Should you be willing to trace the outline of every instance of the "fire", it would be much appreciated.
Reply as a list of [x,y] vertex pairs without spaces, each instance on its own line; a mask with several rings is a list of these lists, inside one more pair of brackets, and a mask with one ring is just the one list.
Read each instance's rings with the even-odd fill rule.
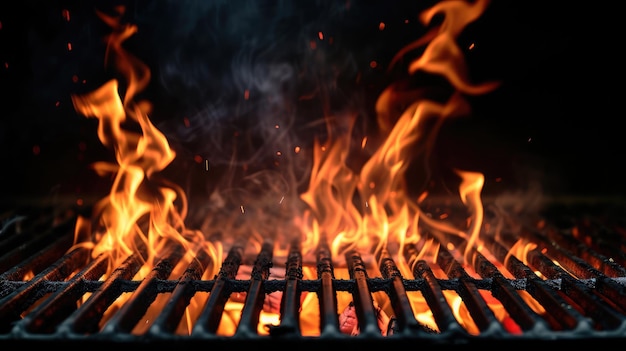
[[[423,86],[410,91],[404,83],[393,84],[383,91],[376,102],[377,122],[383,141],[375,146],[376,138],[366,136],[361,139],[361,149],[374,146],[375,150],[358,171],[350,166],[349,153],[356,114],[348,113],[327,118],[327,138],[315,140],[312,152],[313,158],[308,189],[299,195],[307,208],[291,220],[299,226],[304,257],[313,257],[321,243],[330,245],[332,259],[338,262],[352,249],[378,259],[383,251],[392,255],[404,276],[411,277],[414,265],[421,260],[438,262],[442,245],[461,262],[469,266],[476,248],[481,246],[479,234],[483,225],[481,194],[484,178],[481,173],[457,170],[460,180],[459,199],[466,207],[468,219],[459,223],[447,213],[437,218],[430,217],[421,207],[430,200],[427,190],[416,197],[408,188],[410,163],[428,159],[439,129],[447,119],[466,115],[470,111],[463,95],[487,93],[499,85],[493,82],[474,84],[469,78],[462,51],[455,40],[467,25],[478,18],[488,5],[488,0],[473,1],[444,1],[421,13],[419,18],[430,31],[399,52],[390,64],[397,65],[408,52],[422,50],[422,54],[407,65],[407,76],[424,73],[444,78],[451,87],[447,98],[437,100],[424,98]],[[201,253],[207,254],[211,262],[203,277],[213,277],[222,260],[223,250],[221,243],[210,240],[210,234],[186,227],[187,202],[184,190],[159,175],[176,157],[165,136],[150,121],[151,105],[146,101],[136,101],[137,94],[146,87],[150,79],[150,70],[139,60],[124,50],[122,43],[138,30],[134,25],[122,24],[120,18],[125,8],[119,8],[118,16],[100,15],[113,30],[108,39],[107,62],[113,64],[127,81],[123,87],[117,79],[110,80],[94,92],[72,97],[76,111],[89,118],[98,118],[98,136],[104,145],[114,150],[116,163],[100,162],[92,165],[99,175],[113,177],[110,194],[95,205],[92,218],[80,218],[76,227],[76,244],[92,249],[92,257],[106,255],[109,259],[109,274],[131,255],[139,255],[143,264],[134,278],[143,280],[160,259],[174,256],[181,250],[180,264],[171,270],[171,277],[179,277],[183,268]],[[319,335],[319,325],[309,322],[319,315],[319,304],[314,294],[303,293],[301,301],[301,325],[303,335]],[[218,329],[219,335],[232,335],[237,325],[243,302],[232,295]],[[445,292],[458,320],[472,333],[479,333],[458,294]],[[422,294],[411,292],[413,309],[418,320],[434,330],[438,330]],[[189,305],[186,317],[180,327],[181,333],[191,333],[191,327],[209,294],[198,293]],[[258,333],[267,333],[265,326],[280,323],[277,309],[271,306],[261,312]],[[390,305],[374,296],[375,304],[380,307],[382,320],[394,313]],[[346,310],[352,301],[351,294],[339,294],[338,312]],[[248,221],[258,220],[242,202],[237,213]],[[350,279],[345,267],[337,267],[337,279]],[[304,266],[304,279],[316,279],[314,269]],[[259,248],[263,241],[262,232],[249,234]],[[157,306],[146,315],[146,324],[158,315]],[[405,248],[412,244],[421,249],[407,256]],[[196,154],[196,162],[210,168],[209,161]],[[250,91],[245,89],[243,99],[250,100]],[[285,206],[284,196],[276,201],[278,205]],[[294,153],[301,155],[302,147],[297,146]],[[246,273],[239,272],[238,278],[247,279]],[[325,35],[320,31],[317,36],[323,41]],[[385,29],[385,23],[380,21],[380,30]],[[501,321],[507,318],[502,308]],[[434,274],[444,277],[442,269]],[[376,276],[375,269],[367,273]]]

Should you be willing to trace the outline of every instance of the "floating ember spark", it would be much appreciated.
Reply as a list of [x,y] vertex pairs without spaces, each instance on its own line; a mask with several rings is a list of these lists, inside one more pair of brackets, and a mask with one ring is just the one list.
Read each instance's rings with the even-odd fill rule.
[[[358,170],[349,161],[354,137],[353,130],[358,114],[348,111],[325,117],[327,124],[326,135],[315,138],[312,151],[312,163],[307,189],[298,194],[303,210],[283,195],[279,202],[281,209],[294,206],[295,218],[283,219],[291,225],[297,224],[296,236],[300,236],[304,257],[312,257],[321,244],[330,246],[330,256],[336,261],[352,250],[366,254],[370,265],[385,252],[396,260],[403,274],[411,275],[411,265],[424,258],[440,264],[449,262],[449,256],[467,265],[480,242],[479,233],[484,220],[480,195],[484,181],[483,174],[459,170],[455,171],[460,180],[459,200],[467,209],[467,221],[459,221],[445,210],[436,215],[426,212],[420,207],[428,201],[429,191],[423,191],[416,199],[407,185],[407,171],[414,160],[429,157],[439,129],[446,119],[466,115],[469,109],[465,94],[484,94],[498,86],[492,82],[475,84],[469,78],[463,55],[455,40],[465,27],[480,16],[489,1],[444,1],[421,13],[419,19],[430,29],[428,33],[400,51],[390,64],[397,65],[414,50],[422,54],[407,63],[406,74],[412,78],[423,73],[444,78],[452,92],[442,100],[425,99],[422,86],[411,91],[404,82],[388,86],[380,95],[375,106],[378,126],[383,138],[377,146],[370,138],[361,136],[361,151],[367,146],[373,151]],[[145,277],[159,260],[176,254],[177,247],[184,251],[187,262],[203,251],[215,262],[221,261],[221,247],[208,239],[212,233],[187,228],[185,221],[187,210],[186,194],[181,187],[161,178],[160,174],[176,157],[165,135],[154,126],[149,117],[152,107],[148,101],[134,101],[148,83],[151,72],[142,62],[124,50],[122,43],[136,32],[136,26],[121,23],[121,13],[116,16],[99,15],[114,30],[108,38],[107,62],[114,64],[127,80],[123,90],[118,80],[111,80],[93,92],[73,98],[75,109],[86,117],[98,119],[98,135],[102,143],[115,151],[116,164],[100,162],[93,165],[100,175],[113,175],[114,180],[109,196],[96,203],[92,219],[81,218],[76,225],[77,244],[90,248],[93,256],[106,255],[110,257],[111,271],[130,256],[139,255],[144,263],[136,277]],[[209,222],[220,227],[207,229],[228,233],[235,227],[244,232],[257,247],[265,246],[269,235],[262,224],[270,216],[277,215],[275,194],[265,200],[259,189],[268,184],[278,189],[277,194],[287,194],[275,180],[261,172],[246,179],[256,190],[236,189],[229,194],[217,188],[208,200],[220,204],[229,203],[227,219],[208,212]],[[231,335],[242,307],[234,297],[225,307],[227,314],[218,332]],[[457,316],[469,330],[477,330],[459,296],[452,293],[447,297]],[[388,306],[378,306],[374,300],[381,334],[386,335],[394,313]],[[437,326],[428,314],[423,297],[417,295],[412,301],[416,315],[435,331]],[[350,326],[349,320],[356,318],[352,301],[340,301],[342,326]],[[232,168],[246,171],[255,166],[236,162],[234,154]],[[194,161],[209,170],[209,160],[196,154]],[[276,324],[276,314],[263,317],[260,324]],[[406,257],[404,248],[408,245],[420,246],[421,250],[414,250]],[[346,333],[353,334],[360,332],[354,322]],[[303,308],[302,315],[316,314],[315,305],[312,310]],[[243,100],[250,100],[250,89],[243,89]],[[370,68],[379,68],[379,61],[371,60]],[[217,273],[208,269],[204,276],[212,276]],[[185,117],[182,123],[188,128],[191,122]],[[316,330],[302,330],[307,335],[315,334]],[[385,29],[385,22],[379,22],[379,31]],[[274,151],[275,156],[285,157],[281,151]],[[317,44],[312,40],[309,46],[314,50]],[[318,37],[322,41],[325,35],[319,30]],[[293,149],[297,155],[302,149],[298,146]],[[297,188],[293,183],[284,188]],[[444,275],[447,268],[436,273]],[[273,167],[283,166],[275,161]],[[148,315],[145,324],[152,322]]]

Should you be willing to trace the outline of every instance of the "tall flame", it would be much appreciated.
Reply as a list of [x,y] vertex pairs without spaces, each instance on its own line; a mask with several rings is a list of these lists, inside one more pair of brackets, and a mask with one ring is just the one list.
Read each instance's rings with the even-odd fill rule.
[[[483,183],[482,175],[458,170],[457,174],[465,180],[461,183],[460,196],[463,202],[474,209],[474,224],[469,233],[425,216],[407,188],[407,168],[416,159],[428,157],[440,127],[447,118],[468,114],[469,108],[463,94],[483,94],[497,87],[497,83],[492,82],[473,84],[468,77],[462,51],[455,40],[464,27],[479,17],[488,4],[488,1],[465,2],[461,1],[445,1],[420,14],[420,18],[425,24],[434,26],[428,34],[403,49],[391,63],[396,64],[400,58],[411,50],[423,49],[423,54],[408,65],[408,75],[414,75],[419,72],[443,76],[452,85],[453,91],[445,101],[438,101],[421,98],[420,89],[405,90],[402,84],[391,85],[380,96],[376,105],[380,130],[387,132],[383,143],[363,166],[359,173],[353,172],[346,162],[351,126],[343,133],[336,133],[336,139],[328,140],[326,145],[316,145],[313,169],[308,191],[302,194],[302,199],[309,204],[315,223],[314,228],[323,228],[321,237],[329,236],[332,241],[333,254],[338,257],[344,252],[355,247],[378,252],[391,244],[402,244],[408,237],[417,240],[420,236],[417,230],[420,220],[441,231],[464,237],[475,238],[469,243],[473,245],[482,221],[482,211],[480,193]],[[443,20],[437,25],[433,19],[438,15],[443,15]],[[395,117],[401,106],[407,107]]]
[[[337,260],[353,249],[380,257],[383,251],[395,256],[398,262],[404,262],[403,247],[409,243],[421,243],[422,251],[412,258],[411,263],[425,257],[435,260],[440,244],[452,244],[447,235],[466,240],[466,249],[478,246],[483,216],[480,195],[484,180],[481,173],[457,170],[460,179],[459,198],[469,210],[470,217],[465,227],[444,218],[432,218],[419,207],[428,197],[428,193],[413,195],[407,184],[414,177],[407,171],[412,163],[429,159],[439,128],[447,119],[468,114],[470,106],[463,97],[468,94],[483,94],[497,87],[497,83],[491,82],[476,84],[469,79],[462,51],[457,44],[457,37],[468,24],[477,19],[489,4],[488,0],[471,1],[444,1],[421,13],[420,20],[430,29],[428,33],[400,51],[390,64],[397,65],[409,51],[423,50],[420,56],[407,65],[407,76],[423,73],[443,78],[449,85],[449,93],[440,99],[426,99],[422,93],[424,87],[409,89],[404,83],[393,84],[383,91],[376,103],[377,120],[384,140],[358,171],[349,166],[348,161],[355,115],[348,113],[328,120],[328,138],[315,141],[308,189],[301,194],[301,200],[309,207],[293,221],[301,224],[303,249],[311,254],[322,241],[330,246],[333,258]],[[123,49],[122,43],[138,30],[135,26],[121,23],[120,18],[124,9],[120,7],[118,16],[99,15],[113,30],[108,39],[107,62],[112,62],[127,81],[122,97],[119,81],[114,79],[89,94],[73,97],[74,106],[79,113],[98,120],[98,135],[103,144],[115,150],[116,164],[101,162],[94,164],[94,169],[101,175],[113,174],[114,180],[109,195],[96,204],[92,220],[81,218],[76,228],[77,244],[93,247],[93,257],[104,254],[111,256],[111,268],[116,267],[129,255],[140,253],[145,260],[144,273],[154,264],[155,260],[173,247],[180,247],[192,257],[200,250],[206,250],[215,262],[220,262],[222,253],[219,246],[210,242],[202,232],[186,228],[187,201],[183,189],[158,176],[176,157],[165,136],[149,121],[150,103],[135,100],[137,93],[145,88],[150,78],[150,71],[144,64]],[[412,275],[407,263],[401,266],[404,275]],[[426,320],[425,312],[416,307],[416,314]],[[428,179],[428,167],[420,169]],[[215,271],[207,270],[204,276],[213,276]],[[455,299],[450,304],[457,307],[461,300]],[[303,315],[309,315],[311,310],[303,307]],[[313,299],[305,298],[305,304]]]
[[[215,249],[203,240],[202,232],[186,229],[184,221],[187,210],[186,196],[180,187],[160,178],[159,174],[173,161],[176,155],[169,145],[167,139],[151,122],[148,116],[151,107],[146,101],[134,102],[135,95],[146,87],[150,77],[150,71],[142,62],[124,50],[121,44],[138,29],[133,25],[122,25],[117,17],[99,13],[100,17],[115,30],[108,37],[107,61],[112,60],[118,72],[123,73],[127,81],[123,98],[118,94],[121,88],[117,79],[113,79],[89,94],[72,96],[76,111],[88,117],[98,119],[98,136],[104,145],[114,149],[117,163],[98,162],[92,166],[100,175],[113,174],[114,179],[109,196],[99,201],[94,207],[94,218],[98,220],[98,228],[91,228],[89,221],[81,220],[77,228],[77,238],[89,238],[94,234],[93,242],[93,257],[103,254],[111,255],[111,266],[116,267],[128,256],[135,253],[145,253],[145,262],[151,265],[159,249],[169,245],[179,245],[187,250],[195,251],[203,247],[213,253]],[[120,17],[124,9],[119,7]]]

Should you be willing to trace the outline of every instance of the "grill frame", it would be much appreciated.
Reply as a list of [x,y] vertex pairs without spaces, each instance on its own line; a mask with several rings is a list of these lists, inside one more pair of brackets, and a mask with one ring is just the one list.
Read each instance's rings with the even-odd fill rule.
[[[5,248],[9,245],[16,245],[17,235],[25,242],[13,251],[14,259],[8,254],[0,259],[4,272],[0,281],[0,315],[6,329],[0,335],[0,342],[33,344],[48,343],[82,345],[107,343],[111,345],[174,344],[248,345],[257,347],[266,342],[317,347],[362,342],[363,346],[413,342],[425,345],[502,345],[520,342],[532,345],[541,342],[555,342],[561,345],[590,341],[617,341],[626,339],[626,315],[598,300],[596,293],[607,295],[619,304],[625,296],[626,273],[618,277],[608,277],[605,272],[624,273],[624,268],[615,261],[574,240],[568,235],[557,243],[558,233],[565,233],[557,227],[542,232],[527,230],[521,232],[523,236],[531,237],[553,255],[559,255],[566,263],[581,266],[590,278],[572,279],[550,264],[549,258],[536,250],[535,264],[546,265],[555,275],[544,280],[533,277],[507,279],[481,255],[477,255],[477,266],[484,270],[482,279],[471,278],[445,249],[439,255],[438,265],[445,267],[450,279],[435,278],[426,262],[416,262],[412,278],[402,277],[390,256],[382,258],[379,270],[382,277],[368,277],[366,266],[357,252],[348,252],[345,257],[351,279],[335,279],[328,251],[318,250],[318,280],[302,279],[300,248],[295,241],[286,259],[284,279],[270,278],[269,270],[274,261],[271,244],[264,245],[253,265],[251,280],[237,280],[235,274],[243,259],[243,248],[235,245],[220,267],[220,273],[210,280],[200,279],[207,262],[202,259],[193,262],[179,279],[172,280],[168,276],[182,254],[174,249],[156,265],[151,273],[141,281],[131,279],[141,263],[131,257],[106,281],[97,280],[107,265],[104,259],[89,259],[88,251],[80,249],[59,254],[70,246],[75,217],[69,214],[61,221],[55,216],[33,221],[17,234],[8,234],[0,243]],[[552,330],[543,322],[532,318],[532,313],[515,304],[517,290],[554,293],[560,291],[578,298],[582,297],[593,306],[606,330],[599,330],[587,316],[580,316],[573,307],[575,317],[556,314],[555,318],[575,318],[570,330]],[[115,315],[131,315],[130,319],[121,317],[114,323],[109,323],[101,330],[89,330],[85,323],[96,313],[102,312],[101,308],[77,318],[71,307],[84,294],[102,291],[104,307],[122,293],[128,292],[136,294],[120,309],[136,310]],[[244,292],[248,295],[241,315],[247,326],[231,336],[216,335],[215,310],[222,314],[225,297],[233,292]],[[205,309],[210,310],[198,319],[191,335],[179,335],[167,330],[175,327],[165,314],[180,315],[191,297],[199,291],[210,293]],[[300,335],[297,319],[298,299],[302,292],[316,293],[320,304],[320,335],[313,337]],[[477,294],[477,290],[486,290],[500,300],[507,309],[513,309],[521,316],[523,332],[519,335],[509,333],[496,321]],[[264,295],[280,290],[290,303],[282,303],[281,326],[271,327],[269,335],[257,335],[255,330]],[[442,290],[455,290],[463,299],[480,329],[480,335],[469,335],[445,309],[446,303],[437,303]],[[421,291],[439,321],[447,321],[438,334],[422,328],[408,312],[406,292]],[[343,334],[338,330],[336,296],[338,292],[352,292],[362,333],[355,336]],[[392,303],[400,329],[387,337],[378,333],[371,297],[374,292],[385,292]],[[142,336],[129,332],[157,295],[172,293],[160,319]],[[43,304],[58,305],[47,310],[65,310],[61,316],[30,311],[22,317],[7,317],[11,308],[22,314],[39,298],[50,293]],[[31,267],[46,267],[32,279],[22,281],[14,279]],[[516,274],[531,274],[525,265],[514,261],[507,267],[519,270]],[[39,326],[43,317],[55,330],[29,330],[33,324]],[[505,255],[505,249],[493,241],[491,249],[495,254]],[[578,256],[597,258],[594,262],[599,269],[594,268]],[[74,271],[73,264],[82,270],[69,280],[62,278]],[[590,233],[578,237],[588,242]],[[73,330],[72,325],[81,325],[82,330]],[[568,250],[577,248],[577,256]],[[567,228],[573,224],[567,221],[563,226]],[[38,234],[27,239],[29,232]],[[85,303],[76,310],[86,309]],[[57,224],[46,228],[51,221]],[[55,255],[59,258],[50,262]]]

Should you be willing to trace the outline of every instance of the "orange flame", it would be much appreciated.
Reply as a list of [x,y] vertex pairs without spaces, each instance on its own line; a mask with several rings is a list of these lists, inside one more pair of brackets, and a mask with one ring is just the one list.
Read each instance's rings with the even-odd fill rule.
[[[103,254],[111,255],[111,266],[115,267],[130,254],[146,252],[146,263],[152,264],[158,248],[166,243],[180,245],[186,249],[196,251],[203,245],[211,251],[200,232],[187,229],[184,222],[187,210],[186,196],[180,187],[158,178],[158,173],[166,168],[175,158],[175,152],[169,148],[167,139],[151,122],[148,116],[149,104],[145,102],[133,102],[134,95],[146,86],[150,76],[148,68],[138,59],[124,51],[121,43],[137,31],[135,26],[119,24],[119,19],[99,13],[100,17],[114,29],[108,40],[107,61],[112,58],[118,71],[124,73],[128,81],[124,98],[120,97],[118,80],[110,80],[98,89],[88,94],[72,97],[76,111],[88,117],[98,118],[98,136],[103,144],[115,150],[116,164],[101,162],[92,165],[99,175],[114,174],[114,179],[109,196],[99,201],[94,207],[94,218],[99,219],[93,240],[93,257]],[[77,238],[89,238],[93,235],[90,221],[79,220],[77,227]]]
[[[400,51],[390,65],[395,65],[411,50],[423,49],[423,53],[407,66],[408,76],[422,72],[442,77],[451,85],[451,92],[444,100],[425,99],[422,89],[406,90],[402,84],[393,84],[383,91],[376,103],[377,120],[384,140],[358,172],[348,165],[353,126],[356,116],[349,113],[329,120],[329,137],[323,142],[315,140],[309,187],[300,197],[309,207],[293,221],[301,224],[303,249],[310,255],[321,241],[328,242],[335,260],[352,249],[378,257],[383,250],[393,255],[404,275],[412,274],[402,254],[405,244],[419,244],[422,250],[409,260],[414,262],[424,256],[435,261],[441,247],[455,249],[448,236],[465,240],[467,249],[477,247],[484,214],[480,195],[484,181],[483,174],[457,170],[460,179],[459,198],[471,211],[468,227],[455,225],[446,215],[433,219],[419,207],[430,195],[425,191],[416,200],[406,184],[411,180],[407,170],[414,160],[428,159],[439,129],[448,118],[466,115],[470,109],[463,95],[485,93],[497,87],[493,82],[475,84],[469,79],[462,51],[455,40],[467,25],[478,18],[488,5],[488,0],[472,1],[445,1],[422,13],[419,19],[431,29],[427,34]],[[146,261],[138,277],[145,275],[159,257],[166,255],[173,246],[181,246],[191,258],[200,250],[206,250],[215,262],[221,262],[221,247],[207,240],[202,232],[186,228],[187,201],[184,190],[158,176],[176,157],[165,136],[150,122],[151,105],[145,101],[135,102],[135,96],[147,86],[151,73],[144,64],[123,49],[122,43],[138,30],[135,26],[121,24],[119,17],[100,14],[101,18],[114,29],[108,39],[107,62],[112,62],[128,81],[122,98],[118,80],[111,80],[91,93],[73,97],[75,109],[85,116],[98,119],[98,136],[104,145],[115,150],[116,164],[101,162],[92,165],[100,175],[115,175],[110,194],[95,205],[92,220],[80,218],[76,227],[76,243],[93,248],[93,256],[111,255],[110,268],[116,267],[130,255],[140,253]],[[232,335],[242,306],[232,299],[227,305],[218,333],[224,335]],[[303,335],[316,335],[318,326],[308,326],[307,317],[318,313],[315,299],[305,295],[302,306]],[[412,300],[414,310],[420,321],[437,329],[422,296],[415,296]],[[471,324],[458,296],[449,298],[459,319]],[[259,333],[263,333],[261,325],[278,323],[276,314],[265,310],[260,323]],[[340,308],[349,305],[350,295],[339,297]],[[361,146],[372,145],[374,139],[364,137]],[[314,279],[311,270],[305,269],[306,278]],[[382,310],[392,314],[390,306],[381,305]],[[215,265],[204,276],[214,276]],[[443,16],[441,23],[433,21],[439,15]],[[346,272],[339,268],[336,275],[341,276]],[[194,318],[190,312],[187,324]],[[241,215],[246,213],[241,204]],[[246,89],[245,100],[250,97]]]

